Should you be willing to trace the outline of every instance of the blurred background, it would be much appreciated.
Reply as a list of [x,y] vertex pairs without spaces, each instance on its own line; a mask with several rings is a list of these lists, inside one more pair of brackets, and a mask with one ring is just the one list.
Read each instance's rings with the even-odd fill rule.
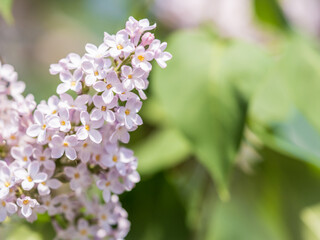
[[[141,114],[145,124],[131,135],[130,147],[134,149],[139,159],[139,169],[142,179],[133,191],[122,195],[122,202],[129,215],[132,227],[127,239],[133,240],[320,240],[320,6],[320,0],[97,0],[59,0],[51,1],[29,0],[0,0],[0,55],[3,61],[14,65],[21,79],[27,83],[26,93],[34,93],[37,102],[55,93],[59,78],[48,73],[49,65],[56,62],[72,51],[83,55],[85,43],[101,44],[104,31],[114,33],[124,27],[127,17],[132,16],[138,19],[147,18],[157,23],[156,37],[168,43],[168,50],[174,56],[164,71],[155,65],[150,80],[150,89]],[[0,227],[0,239],[44,240],[54,238],[47,216],[40,216],[39,221],[33,225],[22,223],[7,223]]]

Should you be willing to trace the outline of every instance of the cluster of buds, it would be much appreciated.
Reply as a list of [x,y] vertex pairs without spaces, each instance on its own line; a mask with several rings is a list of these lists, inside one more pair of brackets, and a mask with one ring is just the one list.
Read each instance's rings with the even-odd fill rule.
[[130,16],[125,28],[114,35],[105,34],[103,43],[98,46],[86,44],[86,53],[82,56],[72,53],[58,63],[50,65],[50,73],[59,75],[61,82],[56,89],[59,96],[52,96],[46,101],[41,101],[37,106],[32,95],[22,96],[25,86],[23,82],[17,81],[17,75],[12,66],[5,64],[0,66],[0,223],[14,213],[31,222],[36,221],[38,213],[47,213],[51,218],[57,233],[56,239],[124,239],[130,229],[130,223],[127,218],[127,213],[121,206],[118,195],[131,190],[140,179],[137,169],[137,160],[134,156],[133,151],[122,146],[129,142],[129,132],[136,130],[138,126],[142,124],[142,120],[138,113],[146,96],[145,91],[148,86],[148,77],[152,68],[151,61],[155,60],[162,68],[166,67],[166,61],[171,59],[171,55],[164,51],[167,43],[161,43],[149,31],[154,29],[156,25],[150,25],[147,19],[138,21]]

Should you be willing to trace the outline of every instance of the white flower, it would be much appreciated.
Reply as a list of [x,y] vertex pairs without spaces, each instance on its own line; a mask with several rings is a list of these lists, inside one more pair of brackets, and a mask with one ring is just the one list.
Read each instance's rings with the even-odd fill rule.
[[34,208],[40,204],[35,199],[31,199],[31,198],[27,196],[28,197],[21,198],[23,199],[19,198],[17,200],[17,204],[20,208],[21,206],[21,214],[26,218],[30,217],[32,214],[33,208]]
[[97,120],[95,121],[90,119],[88,112],[84,111],[82,111],[80,115],[80,119],[83,126],[78,129],[77,134],[77,138],[80,140],[84,140],[88,138],[88,137],[94,142],[98,144],[99,143],[102,141],[102,137],[101,133],[96,129],[98,129],[103,126],[104,121],[103,119]]
[[82,163],[75,168],[71,167],[65,167],[64,170],[65,174],[71,179],[70,184],[70,188],[75,191],[79,189],[83,189],[90,185],[91,181],[89,173],[86,165]]
[[24,169],[19,169],[14,172],[15,176],[19,179],[23,180],[21,184],[22,188],[27,191],[31,190],[34,187],[35,183],[40,183],[46,181],[47,177],[47,174],[45,173],[39,173],[40,163],[36,161],[35,162],[31,162],[28,167],[27,171]]
[[6,217],[11,215],[17,212],[17,206],[15,204],[4,199],[0,199],[0,222],[3,222],[6,218]]
[[38,110],[37,109],[34,113],[34,118],[35,124],[31,125],[27,130],[27,134],[32,137],[37,137],[38,142],[41,143],[45,141],[46,139],[46,135],[48,127],[49,128],[59,128],[60,126],[59,118],[56,116],[52,116],[44,117],[43,113]]

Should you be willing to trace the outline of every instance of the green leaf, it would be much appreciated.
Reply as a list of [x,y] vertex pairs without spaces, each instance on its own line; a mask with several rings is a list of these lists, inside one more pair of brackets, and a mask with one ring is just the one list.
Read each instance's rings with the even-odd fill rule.
[[128,212],[131,223],[131,229],[126,239],[129,240],[163,240],[167,239],[184,240],[189,238],[190,234],[185,222],[185,211],[182,204],[183,200],[179,198],[175,188],[167,180],[163,173],[155,174],[150,178],[139,183],[132,192],[123,194],[121,197],[121,201],[124,207]]
[[[320,182],[320,172],[307,163],[300,161],[295,161],[290,158],[266,148],[261,151],[262,162],[256,165],[255,172],[251,175],[247,175],[239,171],[235,171],[234,178],[230,185],[230,190],[232,197],[229,202],[225,202],[217,201],[214,195],[208,197],[210,206],[204,206],[206,211],[210,211],[211,215],[208,219],[207,233],[206,240],[216,239],[227,240],[253,240],[257,239],[262,240],[276,239],[287,240],[297,240],[302,239],[302,229],[303,223],[300,217],[301,213],[306,207],[311,206],[319,202],[320,194],[318,190]],[[312,223],[317,224],[314,220]]]
[[12,9],[13,0],[0,0],[0,13],[7,23],[13,23]]
[[33,231],[25,225],[16,225],[14,231],[11,231],[8,236],[5,237],[6,240],[16,240],[20,239],[29,240],[43,240],[43,239],[39,233]]
[[158,131],[154,133],[134,148],[135,154],[138,158],[139,162],[139,166],[138,166],[140,174],[153,174],[157,172],[174,166],[185,160],[188,155],[190,154],[191,150],[190,146],[188,142],[180,132],[174,129],[164,129]]
[[316,240],[320,239],[320,204],[317,204],[317,205],[309,207],[303,210],[302,215],[301,213],[301,218],[304,224],[303,227],[303,239],[306,240]]
[[256,46],[238,42],[223,43],[201,30],[197,31],[182,31],[172,35],[168,42],[169,50],[174,58],[169,62],[166,70],[155,69],[151,87],[156,97],[170,120],[190,141],[197,159],[206,167],[217,184],[221,198],[228,198],[227,187],[228,179],[242,135],[246,113],[247,104],[254,90],[259,84],[260,76],[265,70],[269,63],[268,55],[262,50]]
[[270,26],[271,26],[282,29],[287,29],[289,25],[277,1],[278,0],[254,0],[254,7],[257,18],[262,22]]
[[318,92],[320,88],[320,72],[318,69],[320,62],[320,57],[311,46],[301,39],[293,38],[285,45],[283,54],[274,65],[270,72],[265,75],[266,80],[254,97],[251,105],[249,117],[249,126],[254,131],[264,144],[273,149],[282,153],[311,163],[320,167],[320,96]]

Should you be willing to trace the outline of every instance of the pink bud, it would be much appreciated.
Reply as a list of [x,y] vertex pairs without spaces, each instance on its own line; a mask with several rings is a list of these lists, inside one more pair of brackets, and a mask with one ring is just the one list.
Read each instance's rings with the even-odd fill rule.
[[153,41],[155,39],[154,34],[150,33],[151,32],[146,32],[142,37],[142,41],[141,43],[143,46],[150,45]]

